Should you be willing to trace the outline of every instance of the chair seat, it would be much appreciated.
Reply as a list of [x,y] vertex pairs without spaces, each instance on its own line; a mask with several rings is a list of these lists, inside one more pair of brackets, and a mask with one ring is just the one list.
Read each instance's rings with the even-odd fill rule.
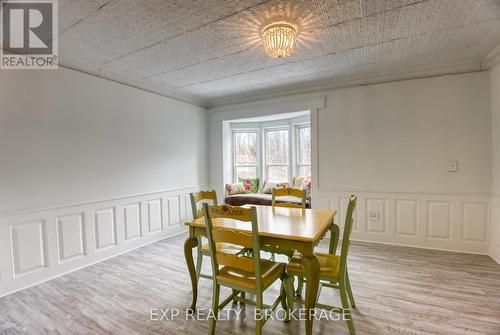
[[[234,268],[227,266],[222,267],[216,279],[222,282],[236,285],[252,289],[256,289],[256,281],[254,272],[247,272],[243,270]],[[282,276],[285,270],[285,264],[265,260],[261,260],[261,271],[262,283],[265,289]]]
[[[242,249],[242,247],[231,243],[220,242],[216,242],[216,248],[218,252],[231,254],[235,254],[239,253]],[[202,253],[207,254],[205,255],[210,255],[209,244],[207,243],[202,245]]]
[[[340,270],[340,258],[339,256],[326,253],[317,253],[313,254],[317,257],[319,263],[320,269],[320,277],[337,278]],[[287,273],[294,274],[304,274],[304,269],[301,258],[294,256],[290,262],[286,266]]]

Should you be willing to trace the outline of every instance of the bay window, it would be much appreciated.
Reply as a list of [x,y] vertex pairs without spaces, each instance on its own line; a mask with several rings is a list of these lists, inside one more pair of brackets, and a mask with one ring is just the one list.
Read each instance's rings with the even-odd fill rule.
[[238,182],[240,178],[259,178],[262,186],[265,181],[278,182],[293,182],[294,177],[303,176],[311,176],[311,130],[308,116],[293,119],[259,122],[236,122],[231,124],[231,143],[230,151],[232,155],[232,182]]

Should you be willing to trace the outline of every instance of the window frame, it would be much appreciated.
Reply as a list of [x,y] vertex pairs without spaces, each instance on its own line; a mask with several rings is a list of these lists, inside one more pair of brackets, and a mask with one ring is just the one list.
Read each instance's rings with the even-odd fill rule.
[[[231,143],[232,149],[232,166],[233,182],[236,183],[238,182],[237,168],[242,167],[256,167],[256,178],[260,178],[260,139],[259,141],[260,135],[260,128],[232,128],[231,137],[232,145]],[[236,158],[236,144],[235,137],[237,133],[256,133],[256,163],[254,164],[237,165]]]
[[[294,173],[297,177],[299,176],[299,172],[301,167],[309,167],[309,168],[312,173],[312,152],[310,152],[310,163],[308,164],[301,164],[300,161],[300,129],[307,128],[309,128],[310,135],[311,137],[311,125],[309,124],[298,124],[296,125],[295,126],[295,156],[296,154],[295,163],[295,173]],[[312,145],[309,146],[312,147]]]
[[[269,178],[268,167],[281,167],[285,166],[287,169],[287,180],[283,180],[286,181],[291,182],[293,173],[293,167],[292,163],[293,159],[292,155],[291,140],[293,135],[290,125],[285,125],[282,126],[267,127],[263,129],[263,150],[264,154],[263,167],[263,176],[266,181],[270,179]],[[287,150],[288,151],[287,156],[287,163],[275,164],[277,163],[268,164],[267,154],[269,150],[267,143],[267,134],[274,131],[284,131],[285,129],[288,133]]]

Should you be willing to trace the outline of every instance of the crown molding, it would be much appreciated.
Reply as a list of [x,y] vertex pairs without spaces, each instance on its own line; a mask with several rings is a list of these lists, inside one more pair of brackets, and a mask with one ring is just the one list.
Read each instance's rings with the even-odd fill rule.
[[[283,96],[288,96],[288,102],[293,96],[316,95],[334,89],[353,87],[368,85],[394,82],[407,80],[428,78],[449,75],[475,72],[488,69],[500,61],[500,44],[480,63],[469,60],[450,63],[429,67],[417,67],[387,74],[374,73],[355,76],[349,76],[342,78],[335,78],[333,72],[331,77],[320,81],[299,81],[299,82],[267,89],[256,87],[248,88],[248,91],[214,98],[205,98],[180,92],[163,87],[147,84],[110,71],[104,71],[97,65],[79,63],[74,59],[69,59],[65,62],[61,62],[59,66],[111,81],[182,102],[208,109],[212,113],[217,113],[227,110],[242,109],[247,105],[253,107],[268,103],[274,99],[280,100]],[[255,101],[266,101],[260,104]]]
[[500,63],[500,44],[499,44],[485,57],[481,63],[481,69],[482,69],[486,70],[491,68],[497,64]]
[[343,78],[335,78],[333,72],[330,78],[319,81],[300,82],[268,89],[255,89],[246,93],[227,95],[229,96],[209,99],[210,104],[209,111],[215,111],[232,106],[246,103],[255,104],[255,101],[295,95],[314,94],[324,94],[328,91],[334,89],[354,87],[402,81],[408,80],[421,79],[452,75],[469,73],[481,71],[480,63],[476,60],[467,60],[451,63],[441,64],[434,66],[416,67],[399,72],[395,72],[386,74],[380,74],[376,73],[357,76],[350,76]]

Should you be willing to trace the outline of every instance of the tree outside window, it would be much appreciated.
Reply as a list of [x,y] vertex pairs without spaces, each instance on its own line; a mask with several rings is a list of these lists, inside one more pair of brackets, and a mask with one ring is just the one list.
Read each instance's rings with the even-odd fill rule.
[[297,168],[298,176],[311,176],[311,145],[310,126],[297,126]]
[[289,130],[288,129],[278,129],[266,130],[265,135],[265,143],[266,161],[265,172],[267,180],[277,182],[289,181]]
[[257,178],[257,131],[233,131],[234,155],[234,170],[235,180],[238,180],[238,177],[245,178]]

